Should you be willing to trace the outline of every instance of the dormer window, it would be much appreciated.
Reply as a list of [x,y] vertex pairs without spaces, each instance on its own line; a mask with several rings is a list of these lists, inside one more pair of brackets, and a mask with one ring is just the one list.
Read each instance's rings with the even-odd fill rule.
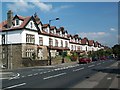
[[16,19],[16,25],[19,25],[19,19]]

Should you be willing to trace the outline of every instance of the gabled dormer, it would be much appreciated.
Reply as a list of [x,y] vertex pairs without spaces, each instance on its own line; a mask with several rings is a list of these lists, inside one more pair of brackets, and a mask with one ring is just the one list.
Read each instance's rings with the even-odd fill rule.
[[13,24],[14,27],[19,27],[23,22],[25,18],[25,17],[19,15],[15,15],[15,17],[13,19],[14,26]]
[[43,24],[42,28],[43,30],[44,31],[48,33],[50,33],[50,25],[48,24]]
[[32,16],[28,18],[26,18],[23,20],[27,22],[27,24],[25,26],[26,29],[38,31],[40,30],[33,16]]
[[34,15],[34,18],[40,30],[41,31],[42,31],[42,27],[43,25],[40,19],[37,14],[36,12]]
[[67,38],[68,33],[66,29],[65,34],[65,38]]
[[78,43],[81,44],[81,38],[79,36],[78,41]]
[[50,29],[50,33],[55,34],[56,34],[56,32],[57,28],[55,26],[51,26]]

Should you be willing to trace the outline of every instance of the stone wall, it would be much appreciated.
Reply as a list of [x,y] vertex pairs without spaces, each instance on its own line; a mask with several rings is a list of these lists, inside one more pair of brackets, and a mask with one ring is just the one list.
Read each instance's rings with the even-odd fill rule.
[[33,49],[35,53],[36,56],[37,54],[37,45],[29,44],[22,44],[22,57],[26,57],[26,49]]
[[38,51],[38,56],[37,54],[38,60],[47,60],[48,58],[48,51],[46,46],[39,46]]
[[2,48],[2,53],[1,57],[2,55],[2,60],[1,60],[4,65],[8,66],[8,69],[12,69],[17,68],[22,66],[21,62],[22,58],[21,55],[22,57],[21,52],[22,54],[21,49],[22,48],[21,44],[16,44],[12,45],[14,44],[10,44],[8,45],[2,45],[1,50]]

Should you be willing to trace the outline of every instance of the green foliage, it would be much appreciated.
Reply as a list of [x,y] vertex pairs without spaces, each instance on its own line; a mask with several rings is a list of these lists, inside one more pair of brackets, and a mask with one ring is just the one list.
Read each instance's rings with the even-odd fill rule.
[[114,54],[116,54],[114,55],[120,57],[120,45],[118,44],[117,44],[112,47],[113,53]]
[[78,54],[74,52],[71,56],[71,61],[76,61],[78,57]]
[[110,49],[107,49],[103,50],[103,49],[96,51],[89,52],[88,55],[90,57],[95,57],[108,56],[112,54],[112,49],[108,48]]

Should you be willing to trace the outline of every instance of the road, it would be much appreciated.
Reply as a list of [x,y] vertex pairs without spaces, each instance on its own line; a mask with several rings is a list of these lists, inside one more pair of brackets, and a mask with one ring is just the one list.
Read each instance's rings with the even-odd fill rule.
[[[66,90],[68,89],[76,87],[77,84],[79,87],[79,84],[89,78],[94,76],[95,74],[100,72],[104,72],[106,73],[111,72],[108,70],[107,72],[104,70],[110,68],[109,66],[117,62],[114,60],[107,60],[105,61],[99,61],[93,62],[86,64],[76,64],[65,66],[57,67],[39,68],[32,68],[17,70],[15,71],[13,71],[19,75],[12,78],[8,79],[2,81],[2,87],[4,90],[8,89],[29,88],[61,88]],[[108,88],[109,86],[112,82],[111,78],[108,83],[108,81],[107,80],[107,85],[106,82],[102,82],[105,80],[103,79],[96,85],[92,85],[97,88],[98,88],[102,86],[103,88]],[[105,83],[107,86],[108,87],[105,87]],[[113,69],[112,69],[113,71],[115,70]],[[112,73],[111,76],[112,78]],[[100,75],[95,75],[98,76]],[[84,84],[83,86],[85,87]],[[87,87],[87,84],[86,85]]]

